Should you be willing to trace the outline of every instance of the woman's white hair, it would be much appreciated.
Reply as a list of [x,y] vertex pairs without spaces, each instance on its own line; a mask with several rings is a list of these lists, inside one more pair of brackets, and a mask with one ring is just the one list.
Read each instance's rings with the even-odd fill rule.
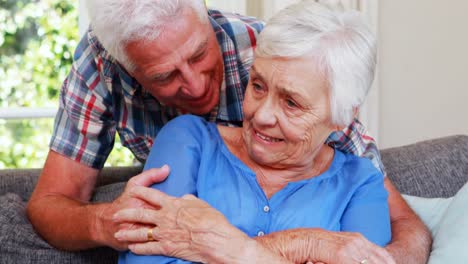
[[282,57],[286,58],[309,57],[317,61],[318,67],[328,80],[331,93],[331,116],[333,124],[347,126],[352,122],[355,109],[362,104],[373,81],[376,64],[376,42],[375,37],[356,11],[338,11],[317,3],[313,0],[304,0],[282,10],[269,20],[259,37],[255,56],[264,57]]
[[91,26],[94,33],[104,48],[128,70],[134,70],[134,64],[129,59],[125,51],[125,47],[129,42],[142,40],[145,41],[151,41],[157,38],[166,25],[179,18],[187,7],[195,11],[197,15],[203,23],[209,23],[208,16],[204,0],[87,0],[86,4],[88,11]]

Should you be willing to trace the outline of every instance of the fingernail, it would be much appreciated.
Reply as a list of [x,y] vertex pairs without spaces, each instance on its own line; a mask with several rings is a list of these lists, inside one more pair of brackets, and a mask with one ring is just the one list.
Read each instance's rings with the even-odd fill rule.
[[120,240],[122,237],[122,233],[119,231],[115,233],[114,236],[117,240]]

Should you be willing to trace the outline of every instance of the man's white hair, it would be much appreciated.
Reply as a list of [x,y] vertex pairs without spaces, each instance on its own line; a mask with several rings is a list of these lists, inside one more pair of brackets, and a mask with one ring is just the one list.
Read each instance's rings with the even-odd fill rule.
[[134,64],[129,59],[125,51],[125,47],[129,42],[142,40],[145,41],[151,41],[157,38],[165,26],[177,19],[179,19],[186,8],[190,8],[195,11],[197,15],[203,23],[209,23],[207,11],[204,0],[86,0],[86,4],[88,11],[91,26],[95,35],[106,50],[128,70],[134,70]]
[[352,122],[355,109],[359,107],[363,102],[373,81],[376,64],[377,49],[375,37],[356,11],[338,11],[317,3],[313,0],[304,0],[282,10],[269,20],[259,37],[255,56],[264,57],[281,57],[288,58],[309,57],[317,61],[318,68],[327,77],[331,94],[331,115],[333,124],[347,126]]

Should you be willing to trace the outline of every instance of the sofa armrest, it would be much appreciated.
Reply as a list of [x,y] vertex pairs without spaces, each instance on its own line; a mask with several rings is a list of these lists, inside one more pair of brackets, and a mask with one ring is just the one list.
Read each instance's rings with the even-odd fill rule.
[[468,136],[464,135],[458,135],[425,141],[405,146],[381,150],[383,163],[384,163],[388,177],[402,193],[415,196],[426,197],[449,197],[454,195],[468,180]]
[[[0,196],[9,193],[16,193],[25,201],[29,200],[42,170],[43,169],[5,169],[0,171]],[[97,188],[105,185],[109,185],[120,182],[126,182],[130,178],[141,172],[142,168],[141,166],[131,166],[127,167],[106,167],[101,171],[97,181]]]
[[28,200],[37,182],[38,177],[42,169],[4,169],[0,171],[0,196],[9,193],[15,193],[19,195],[24,201]]
[[114,183],[121,182],[126,182],[132,177],[138,174],[142,171],[143,167],[141,166],[129,166],[125,167],[106,167],[102,169],[98,177],[97,186],[102,186]]

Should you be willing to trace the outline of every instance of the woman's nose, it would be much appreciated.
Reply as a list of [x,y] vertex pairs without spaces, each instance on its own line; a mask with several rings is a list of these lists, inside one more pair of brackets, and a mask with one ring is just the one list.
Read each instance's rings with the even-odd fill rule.
[[275,125],[277,120],[276,113],[275,105],[271,101],[270,99],[265,99],[265,100],[261,102],[261,103],[257,109],[254,116],[257,123],[257,124],[265,126],[273,126]]

